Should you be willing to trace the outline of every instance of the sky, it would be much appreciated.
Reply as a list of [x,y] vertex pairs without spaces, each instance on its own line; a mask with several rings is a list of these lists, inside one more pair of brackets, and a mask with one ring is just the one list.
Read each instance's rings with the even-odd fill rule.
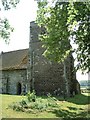
[[[29,32],[30,22],[35,20],[36,16],[37,4],[36,0],[21,0],[19,4],[17,5],[16,9],[12,9],[8,11],[0,12],[0,16],[3,17],[7,17],[10,23],[10,25],[14,27],[14,31],[11,35],[10,39],[11,39],[9,44],[7,44],[2,40],[0,40],[0,52],[2,51],[4,52],[16,50],[20,49],[24,49],[29,47]],[[79,72],[78,70],[77,75],[77,79],[80,80],[88,80],[88,75],[86,74],[87,75],[82,75],[80,70]]]

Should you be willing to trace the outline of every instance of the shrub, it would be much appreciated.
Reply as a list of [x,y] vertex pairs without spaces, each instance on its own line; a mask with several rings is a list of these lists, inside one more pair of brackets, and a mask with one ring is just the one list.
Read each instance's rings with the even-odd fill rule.
[[30,112],[35,113],[44,111],[48,110],[52,110],[58,108],[58,106],[56,102],[57,99],[53,97],[52,98],[50,94],[48,94],[48,98],[47,99],[37,98],[36,97],[34,90],[31,94],[30,91],[27,95],[27,98],[25,99],[23,99],[19,102],[14,103],[10,106],[13,110],[26,112]]
[[57,107],[57,102],[56,104],[57,99],[54,97],[52,97],[50,93],[46,96],[48,96],[47,100],[48,104],[48,106],[55,107]]
[[23,107],[17,102],[15,103],[14,103],[11,105],[8,106],[14,110],[19,111],[23,111]]
[[36,95],[34,90],[32,93],[28,92],[27,95],[26,95],[29,102],[35,102],[36,100]]
[[27,104],[26,100],[22,99],[19,103],[22,107],[27,105]]
[[36,99],[38,100],[36,101],[33,108],[38,110],[41,111],[45,111],[47,109],[48,105],[46,101],[42,99],[38,98],[40,99]]

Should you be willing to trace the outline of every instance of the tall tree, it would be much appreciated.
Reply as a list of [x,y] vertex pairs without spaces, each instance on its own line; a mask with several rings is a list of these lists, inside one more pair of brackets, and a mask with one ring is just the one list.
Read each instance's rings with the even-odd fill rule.
[[[10,37],[10,33],[13,32],[13,28],[11,27],[7,18],[2,19],[1,17],[0,20],[0,38],[4,39],[6,43],[8,41]],[[20,0],[1,0],[0,5],[0,12],[2,12],[4,10],[10,10],[13,6],[15,8],[17,4],[18,4]]]
[[[77,69],[81,69],[83,71],[87,70],[87,72],[90,71],[90,42],[89,38],[90,34],[90,2],[60,2],[60,0],[52,0],[51,4],[46,0],[41,1],[43,2],[38,2],[37,21],[38,25],[40,26],[44,26],[46,30],[46,32],[45,32],[40,35],[40,38],[43,42],[46,49],[46,50],[44,53],[45,56],[58,62],[64,61],[67,56],[70,52],[75,52],[77,56],[76,59],[78,62],[77,66],[76,67]],[[76,46],[74,49],[72,44],[73,42]]]

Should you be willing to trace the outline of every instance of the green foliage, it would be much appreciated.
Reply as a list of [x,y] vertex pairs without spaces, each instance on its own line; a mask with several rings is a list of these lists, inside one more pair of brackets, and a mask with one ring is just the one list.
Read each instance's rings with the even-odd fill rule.
[[13,103],[13,105],[10,105],[8,106],[14,110],[19,111],[23,111],[23,107],[19,104],[17,103]]
[[[4,39],[6,43],[9,42],[10,34],[12,31],[13,33],[14,28],[11,27],[8,20],[6,19],[2,20],[1,18],[0,20],[0,37]],[[8,41],[7,42],[7,40],[8,40]]]
[[[73,118],[78,118],[76,119],[82,118],[87,119],[87,118],[89,119],[90,118],[90,114],[87,113],[90,112],[90,109],[88,109],[88,105],[90,102],[88,101],[90,98],[90,94],[84,93],[85,94],[81,94],[74,96],[76,97],[70,98],[69,97],[66,101],[64,100],[60,97],[58,99],[60,100],[56,100],[56,102],[58,106],[58,109],[57,107],[53,107],[47,108],[46,106],[46,110],[41,112],[41,111],[37,109],[33,109],[27,108],[27,105],[23,110],[23,107],[21,111],[20,109],[19,112],[15,110],[12,110],[14,109],[7,106],[10,105],[15,105],[16,107],[16,103],[19,104],[19,100],[21,102],[22,100],[21,99],[25,100],[28,105],[28,107],[30,103],[31,105],[35,103],[36,102],[28,102],[28,99],[27,101],[26,96],[9,95],[1,94],[0,95],[0,96],[2,100],[2,117],[5,118],[14,118],[12,117],[17,118],[57,118],[57,117],[62,119],[64,118],[66,119],[68,117],[72,119]],[[46,97],[38,97],[37,95],[37,99],[41,104],[41,100],[44,104],[48,102],[47,101],[48,97],[44,96]],[[22,111],[24,112],[21,112]]]
[[[48,58],[52,60],[54,60],[58,62],[61,62],[66,58],[70,51],[69,36],[69,32],[67,28],[67,25],[66,24],[68,15],[67,14],[67,4],[68,3],[62,5],[64,6],[60,7],[58,4],[56,7],[52,8],[49,6],[45,4],[45,6],[43,5],[44,6],[39,6],[39,10],[37,12],[37,23],[42,26],[43,25],[45,27],[46,31],[46,33],[45,33],[41,35],[40,34],[40,39],[43,41],[44,45],[45,49],[46,47],[46,52],[45,50],[44,55]],[[62,14],[59,14],[60,13]]]
[[22,107],[28,104],[27,103],[24,99],[20,102],[19,102]]
[[2,4],[4,8],[4,10],[8,10],[12,8],[13,6],[15,9],[16,5],[21,1],[19,0],[1,0],[2,2]]
[[[77,56],[76,59],[78,62],[76,69],[82,69],[82,71],[88,70],[87,71],[87,72],[90,71],[90,42],[89,38],[90,34],[90,14],[89,16],[90,10],[90,2],[61,2],[58,0],[54,1],[51,5],[45,0],[44,2],[38,2],[37,20],[36,21],[40,27],[44,26],[46,31],[46,32],[41,34],[40,36],[41,42],[42,40],[44,45],[43,45],[46,49],[44,53],[45,56],[50,59],[55,61],[60,62],[64,61],[67,56],[68,56],[70,52],[75,52]],[[71,42],[77,46],[76,48],[73,48],[73,46],[71,43]]]
[[[30,112],[35,113],[36,112],[40,112],[48,110],[53,110],[53,108],[56,109],[58,108],[58,106],[56,102],[56,99],[53,97],[50,96],[50,94],[46,100],[39,98],[36,99],[36,97],[35,92],[31,92],[33,93],[28,93],[26,97],[28,98],[26,99],[24,99],[19,102],[14,103],[11,105],[8,106],[14,110],[19,111]],[[33,101],[34,100],[36,101]]]
[[36,100],[36,95],[34,90],[32,93],[28,92],[27,94],[27,98],[29,102],[33,102],[31,101],[35,102]]
[[35,110],[38,111],[36,110],[41,111],[45,111],[47,109],[48,105],[48,104],[41,99],[40,98],[38,99],[37,100],[34,104],[31,105],[31,110],[32,108],[35,112]]
[[[13,32],[14,28],[10,26],[10,24],[7,18],[3,19],[0,17],[0,40],[2,37],[3,41],[4,39],[6,43],[9,43],[9,39],[10,39],[11,32]],[[8,10],[12,8],[15,8],[17,4],[18,4],[20,0],[1,0],[2,5],[1,3],[0,8],[0,12],[4,11],[3,10],[4,7],[4,10]]]
[[48,101],[48,106],[54,108],[52,107],[57,107],[58,109],[57,102],[56,103],[57,99],[54,97],[53,97],[49,94],[48,93],[47,103]]
[[68,23],[70,28],[71,26],[70,33],[73,38],[74,37],[75,37],[74,42],[77,46],[77,49],[74,50],[77,55],[77,60],[79,64],[77,65],[77,69],[81,68],[84,72],[84,70],[90,71],[90,55],[89,57],[90,53],[90,43],[89,38],[90,34],[89,30],[90,32],[90,16],[89,18],[90,10],[90,2],[76,2],[74,3],[69,5],[69,21]]

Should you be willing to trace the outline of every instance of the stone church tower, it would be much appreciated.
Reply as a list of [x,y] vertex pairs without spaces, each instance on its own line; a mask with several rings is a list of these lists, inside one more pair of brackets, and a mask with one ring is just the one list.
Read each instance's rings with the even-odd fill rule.
[[77,94],[79,91],[79,84],[77,80],[76,79],[76,74],[74,70],[74,60],[72,55],[68,56],[65,62],[61,64],[56,63],[48,60],[48,59],[43,56],[44,48],[42,48],[42,43],[38,38],[39,33],[43,31],[37,26],[38,25],[34,22],[31,22],[30,25],[30,33],[29,50],[29,55],[28,76],[27,74],[28,80],[28,91],[30,88],[31,92],[33,89],[35,90],[37,95],[45,95],[49,93],[53,94],[51,95],[66,96],[70,96],[74,93],[73,92]]
[[53,94],[51,95],[62,96],[71,96],[71,95],[79,93],[80,89],[78,81],[76,79],[76,73],[74,69],[74,60],[72,54],[70,54],[64,62],[64,63],[59,64],[55,62],[49,60],[43,56],[44,48],[42,48],[42,43],[38,38],[39,32],[40,34],[43,30],[42,28],[38,27],[36,23],[35,22],[31,22],[30,25],[30,36],[29,49],[26,49],[11,51],[0,54],[0,93],[7,94],[15,94],[19,95],[21,94],[25,94],[29,91],[35,90],[36,94],[39,95],[46,95],[49,93]]

